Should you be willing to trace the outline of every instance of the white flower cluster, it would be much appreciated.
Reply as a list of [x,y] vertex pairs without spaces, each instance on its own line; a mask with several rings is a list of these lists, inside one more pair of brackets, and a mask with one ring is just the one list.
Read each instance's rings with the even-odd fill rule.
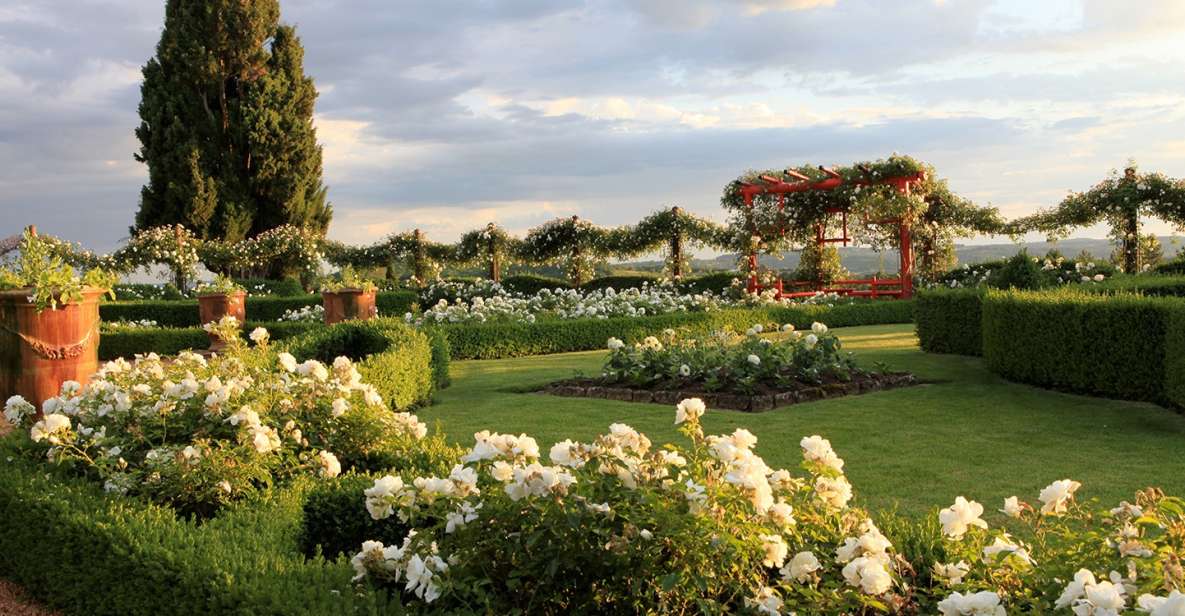
[[[330,478],[342,473],[339,444],[357,448],[354,425],[380,430],[386,437],[424,438],[428,428],[412,414],[390,412],[373,386],[363,382],[357,368],[348,358],[338,357],[329,367],[313,359],[299,364],[289,353],[271,354],[266,348],[268,333],[260,327],[250,335],[259,347],[209,359],[187,351],[168,361],[154,354],[105,363],[85,388],[72,380],[62,384],[60,395],[45,400],[40,418],[35,418],[35,407],[18,395],[6,400],[3,417],[12,424],[27,427],[30,440],[42,445],[49,461],[74,460],[92,468],[110,489],[121,492],[149,490],[167,500],[192,492],[205,495],[202,486],[188,482],[212,480],[220,486],[218,499],[228,498],[249,487],[235,469],[254,468],[285,474],[300,470]],[[204,473],[190,474],[194,466],[209,465]]]
[[279,320],[289,322],[320,322],[324,320],[324,306],[321,304],[311,304],[304,307],[288,309],[280,316]]

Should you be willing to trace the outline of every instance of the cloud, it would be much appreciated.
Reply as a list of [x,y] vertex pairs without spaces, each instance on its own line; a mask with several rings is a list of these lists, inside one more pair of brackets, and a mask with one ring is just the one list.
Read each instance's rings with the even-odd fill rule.
[[[1055,202],[1070,188],[1084,189],[1129,157],[1177,176],[1185,175],[1185,100],[1172,76],[1185,73],[1185,5],[1175,0],[1150,0],[1135,10],[1129,4],[1100,0],[950,0],[920,3],[910,0],[463,0],[443,4],[378,0],[282,0],[283,19],[296,25],[306,48],[306,68],[320,89],[316,120],[335,217],[331,236],[360,244],[397,230],[420,227],[442,241],[492,220],[522,231],[553,216],[577,214],[607,225],[633,221],[656,208],[676,204],[722,221],[718,200],[722,185],[746,169],[804,163],[844,163],[900,151],[934,162],[956,190],[1018,216]],[[139,69],[155,50],[164,4],[129,0],[47,0],[6,3],[0,13],[0,236],[30,223],[104,251],[115,246],[131,222],[146,169],[135,161]]]

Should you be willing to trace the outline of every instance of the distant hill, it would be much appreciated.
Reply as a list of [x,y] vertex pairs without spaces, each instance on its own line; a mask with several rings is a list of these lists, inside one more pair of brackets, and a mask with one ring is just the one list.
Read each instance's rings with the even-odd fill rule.
[[[956,245],[956,254],[960,264],[970,264],[1007,258],[1025,248],[1033,256],[1041,256],[1054,248],[1067,257],[1074,257],[1084,250],[1100,259],[1108,259],[1114,247],[1109,239],[1077,238],[1063,240],[1055,243],[1043,242],[1004,243],[977,245]],[[891,273],[898,270],[898,253],[894,250],[880,252],[864,247],[839,247],[840,254],[846,268],[855,273],[868,274],[880,271]],[[737,257],[733,255],[722,255],[712,259],[696,259],[692,261],[692,269],[697,272],[734,269]],[[764,267],[786,270],[798,268],[799,252],[787,252],[782,260],[767,256],[762,257],[761,262]],[[657,271],[663,269],[662,261],[640,261],[616,264],[612,267],[618,270]],[[1175,255],[1185,243],[1185,236],[1160,237],[1166,258]]]

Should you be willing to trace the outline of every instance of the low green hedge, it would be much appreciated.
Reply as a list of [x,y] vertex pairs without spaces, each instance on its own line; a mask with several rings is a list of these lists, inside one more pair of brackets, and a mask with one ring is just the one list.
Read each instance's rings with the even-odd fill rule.
[[299,360],[314,359],[330,364],[337,356],[346,356],[357,362],[364,381],[374,386],[392,408],[405,409],[428,403],[437,386],[436,379],[441,370],[434,361],[440,361],[439,356],[434,357],[429,336],[400,321],[388,318],[381,318],[365,321],[348,321],[325,327],[314,328],[286,343],[285,348]]
[[[152,320],[162,327],[192,327],[201,325],[196,300],[168,301],[115,302],[100,304],[100,316],[106,322]],[[321,304],[321,295],[300,295],[291,297],[279,296],[249,296],[246,301],[246,316],[249,321],[272,322],[278,321],[286,311]],[[410,310],[416,302],[416,294],[409,291],[389,291],[376,294],[376,307],[381,315],[402,315]]]
[[568,288],[572,288],[568,282],[561,279],[532,275],[515,275],[502,278],[501,284],[506,290],[520,293],[528,295],[532,295],[543,289]]
[[1165,326],[1164,357],[1164,397],[1166,402],[1173,406],[1180,408],[1185,408],[1185,309],[1174,308],[1169,311]]
[[916,330],[921,349],[926,352],[956,354],[977,356],[982,355],[981,311],[984,291],[980,289],[936,289],[919,292],[916,298],[915,311]]
[[276,280],[257,278],[237,279],[234,281],[251,293],[268,294],[274,296],[299,296],[306,295],[306,291],[299,280],[291,278]]
[[[130,358],[135,355],[154,352],[160,355],[173,355],[183,350],[192,349],[206,349],[209,345],[209,339],[207,334],[201,327],[165,328],[145,328],[123,329],[116,331],[103,332],[100,337],[98,352],[100,360],[111,360],[119,357]],[[245,338],[251,330],[259,326],[266,327],[273,341],[282,341],[323,325],[316,322],[274,322],[262,323],[249,321],[242,331]]]
[[[380,592],[356,589],[351,585],[352,569],[343,561],[328,563],[320,558],[306,559],[297,543],[305,486],[276,491],[267,499],[229,508],[214,519],[200,523],[177,518],[173,511],[144,502],[104,494],[98,485],[84,480],[46,474],[44,465],[33,466],[18,459],[0,465],[0,516],[6,531],[0,533],[0,575],[24,587],[35,599],[66,613],[99,616],[154,616],[226,614],[256,616],[402,613],[395,600]],[[0,455],[7,457],[13,453],[0,446]]]
[[1185,276],[1175,275],[1139,275],[1137,276],[1118,276],[1099,284],[1084,286],[1086,290],[1093,292],[1112,293],[1137,293],[1148,296],[1167,297],[1185,297]]
[[731,289],[733,279],[738,278],[739,274],[734,271],[723,271],[721,272],[713,272],[686,278],[681,281],[679,285],[684,292],[691,293],[701,293],[709,291],[719,294]]
[[1180,354],[1174,357],[1168,355],[1180,342],[1180,313],[1185,311],[1185,301],[1174,298],[1153,298],[1134,295],[1104,295],[1064,289],[1047,292],[989,291],[984,297],[982,321],[983,356],[989,369],[1009,379],[1045,387],[1101,396],[1150,401],[1165,401],[1176,395],[1179,401],[1182,387]]
[[655,275],[620,275],[616,276],[607,276],[596,278],[581,286],[583,291],[594,291],[608,288],[612,288],[619,291],[625,289],[640,288],[644,285],[649,285],[653,286],[659,282],[661,276]]
[[858,303],[834,306],[814,305],[792,307],[735,309],[707,312],[686,312],[636,318],[624,317],[598,320],[594,319],[539,321],[533,324],[513,323],[469,323],[439,326],[447,334],[451,357],[455,359],[490,359],[600,349],[610,337],[634,340],[658,333],[667,328],[682,329],[691,333],[704,333],[728,327],[741,331],[756,323],[791,323],[800,328],[809,327],[813,321],[821,321],[832,327],[895,323],[908,323],[912,321],[913,302],[897,300]]

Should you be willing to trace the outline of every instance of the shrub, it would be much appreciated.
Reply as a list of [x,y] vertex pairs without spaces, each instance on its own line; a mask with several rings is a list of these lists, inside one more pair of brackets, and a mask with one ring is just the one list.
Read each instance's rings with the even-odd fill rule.
[[[199,327],[181,328],[169,328],[123,328],[113,331],[104,331],[100,337],[98,354],[100,360],[110,360],[122,357],[131,358],[138,354],[156,353],[160,355],[174,355],[184,350],[203,349],[209,346],[209,339],[205,331]],[[258,323],[248,321],[242,336],[256,327],[263,326],[267,328],[273,341],[281,341],[319,327],[324,327],[320,323],[286,322]]]
[[602,381],[609,383],[624,382],[634,386],[649,387],[661,384],[663,389],[678,389],[693,383],[702,384],[706,391],[726,391],[753,394],[761,385],[773,389],[783,389],[798,383],[820,384],[826,379],[850,381],[854,374],[860,373],[850,355],[841,354],[841,342],[824,324],[815,322],[805,336],[788,324],[781,328],[784,338],[776,339],[760,336],[765,326],[756,323],[740,338],[723,332],[704,338],[680,338],[673,329],[658,337],[650,337],[631,346],[616,338],[608,339],[609,354],[604,364]]
[[1009,379],[1046,387],[1119,398],[1156,401],[1164,399],[1165,337],[1169,311],[1181,305],[1178,300],[1151,298],[1128,295],[1109,296],[1062,290],[1042,293],[992,291],[985,296],[983,307],[983,354],[988,368]]
[[924,290],[918,293],[915,306],[915,323],[921,349],[926,352],[956,354],[977,356],[982,355],[982,334],[981,330],[983,289],[943,289]]
[[352,473],[317,483],[311,487],[304,505],[298,541],[301,553],[311,558],[319,553],[332,560],[343,554],[353,554],[365,540],[376,539],[392,542],[401,540],[410,528],[408,525],[377,522],[368,516],[362,495],[364,490],[372,485],[379,472],[418,476],[447,474],[454,462],[465,451],[447,442],[443,435],[437,434],[420,441],[415,450],[392,448],[389,456],[376,456],[370,463],[367,474]]
[[265,330],[253,331],[251,337],[260,345],[250,350],[239,340],[235,319],[228,317],[212,328],[227,344],[223,352],[209,359],[187,352],[168,363],[154,357],[106,363],[85,387],[74,381],[63,382],[60,396],[44,401],[40,418],[21,396],[12,396],[5,405],[5,418],[19,428],[9,438],[18,439],[29,456],[101,481],[109,492],[142,496],[185,512],[208,516],[221,506],[298,475],[333,476],[394,442],[403,448],[426,433],[426,427],[409,413],[393,414],[349,360],[338,356],[329,367],[313,359],[300,364],[289,354],[270,351]]
[[185,299],[185,295],[178,290],[173,284],[163,284],[129,283],[125,284],[118,284],[113,287],[116,299],[125,301],[130,300],[178,300]]
[[376,537],[391,537],[406,525],[415,528],[400,541],[370,539],[350,561],[371,586],[400,592],[414,613],[482,612],[487,613],[805,613],[826,615],[888,613],[1000,616],[1006,613],[1120,614],[1136,603],[1148,613],[1165,601],[1180,602],[1180,561],[1185,552],[1178,530],[1185,524],[1185,501],[1151,488],[1107,511],[1076,500],[1079,482],[1061,478],[1041,490],[1033,504],[1009,496],[999,514],[962,495],[926,521],[911,521],[887,514],[875,516],[887,524],[883,534],[869,512],[851,507],[852,487],[843,473],[845,464],[826,439],[816,435],[800,439],[803,473],[771,469],[753,450],[759,439],[743,428],[728,435],[705,436],[699,421],[706,409],[698,398],[678,403],[675,418],[681,442],[654,448],[646,436],[621,423],[587,444],[564,439],[550,449],[546,466],[534,438],[479,431],[474,445],[446,475],[388,475],[378,479],[362,494]]
[[1138,293],[1146,296],[1169,297],[1185,297],[1185,276],[1138,275],[1117,277],[1091,288],[1091,291],[1118,293]]
[[710,292],[722,294],[732,289],[732,281],[740,276],[736,271],[725,271],[723,272],[714,272],[683,279],[679,284],[680,289],[686,293],[699,293]]
[[665,329],[672,328],[687,334],[707,334],[727,327],[735,331],[744,331],[754,323],[789,323],[798,328],[809,328],[814,321],[824,321],[834,327],[912,322],[913,302],[908,300],[891,300],[830,306],[822,305],[800,305],[780,307],[737,308],[704,312],[678,312],[653,316],[539,321],[532,323],[471,323],[438,326],[447,334],[451,357],[455,359],[488,359],[601,349],[608,338],[616,336],[630,342],[661,333]]
[[1153,272],[1157,274],[1174,275],[1185,275],[1185,254],[1180,254],[1172,259],[1157,265],[1153,268]]
[[85,479],[46,473],[42,464],[22,459],[17,452],[0,442],[0,455],[13,460],[0,465],[0,516],[8,530],[0,534],[0,571],[42,602],[65,613],[101,616],[197,616],[203,614],[233,614],[263,616],[321,616],[327,614],[395,614],[404,613],[381,593],[357,592],[351,588],[349,566],[305,559],[293,546],[304,490],[301,485],[271,492],[264,498],[224,509],[217,518],[200,523],[180,518],[171,508],[104,494],[100,487]]
[[236,279],[235,282],[247,290],[249,294],[263,296],[269,295],[286,297],[307,295],[299,279],[288,278],[277,280],[253,278]]
[[607,276],[596,278],[582,285],[581,289],[585,291],[592,291],[601,289],[612,288],[619,291],[624,289],[639,288],[647,285],[652,286],[658,284],[661,279],[659,275],[618,275],[616,276]]
[[502,278],[501,285],[509,291],[529,295],[534,294],[543,289],[571,288],[571,285],[566,281],[561,279],[531,275],[515,275]]
[[434,378],[443,371],[434,361],[432,349],[428,336],[399,321],[381,318],[365,321],[348,321],[325,327],[318,327],[289,341],[284,347],[300,360],[313,359],[328,363],[338,356],[345,356],[358,363],[358,371],[382,396],[394,409],[405,409],[428,403],[435,388]]
[[1007,259],[1002,267],[994,270],[988,277],[988,285],[995,288],[1007,289],[1012,288],[1026,290],[1038,289],[1052,284],[1050,279],[1046,276],[1035,258],[1029,256],[1026,250],[1022,250],[1015,255]]
[[1164,394],[1166,401],[1177,408],[1185,408],[1185,304],[1174,302],[1173,306],[1169,309],[1165,326],[1164,357],[1164,369],[1165,373]]
[[[151,320],[163,327],[193,327],[201,325],[196,300],[174,301],[111,302],[100,305],[100,316],[105,321],[132,321]],[[320,295],[300,295],[296,296],[249,296],[246,301],[246,316],[249,321],[268,322],[280,321],[286,311],[322,304]],[[416,303],[416,295],[409,291],[391,291],[376,294],[376,307],[381,315],[402,315],[413,308]]]

